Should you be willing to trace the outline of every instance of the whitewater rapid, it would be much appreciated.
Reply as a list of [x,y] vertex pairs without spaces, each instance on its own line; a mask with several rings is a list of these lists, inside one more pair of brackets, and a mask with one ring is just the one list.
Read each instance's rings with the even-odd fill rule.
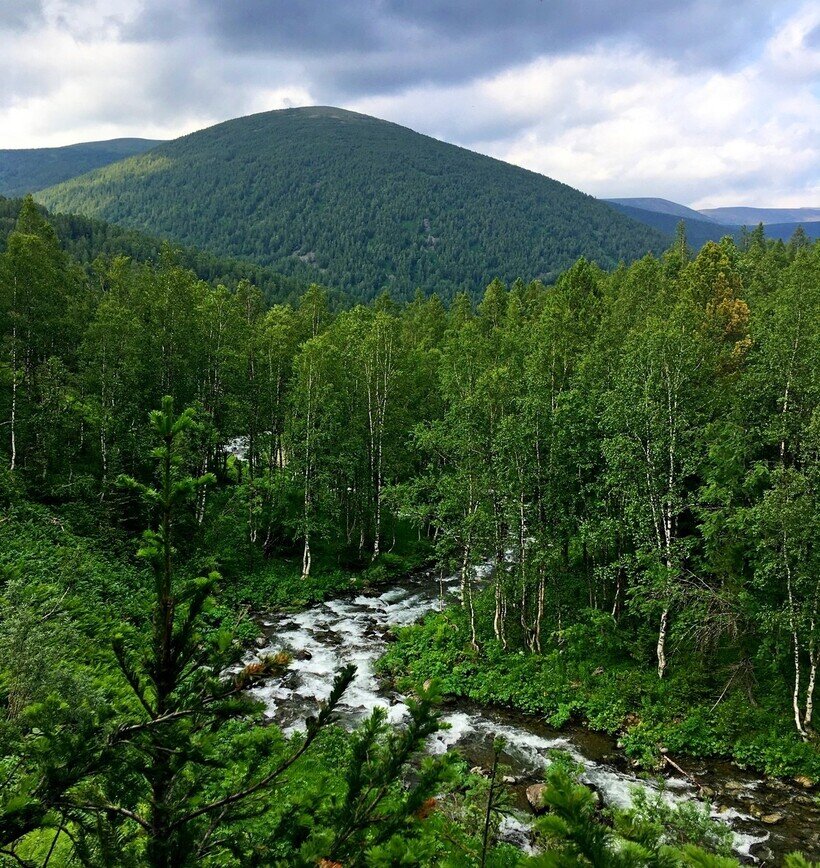
[[[400,724],[407,710],[402,696],[389,690],[376,676],[375,663],[384,652],[393,628],[413,623],[431,610],[442,608],[455,595],[459,580],[454,576],[440,581],[430,573],[411,577],[381,593],[326,601],[297,613],[272,616],[262,621],[267,639],[265,646],[248,655],[245,663],[286,648],[294,655],[294,663],[283,677],[271,679],[252,691],[264,704],[267,716],[289,732],[302,728],[305,717],[316,712],[317,704],[329,696],[335,674],[343,664],[354,663],[358,672],[339,705],[338,715],[344,725],[353,727],[378,706],[385,707],[389,721]],[[623,762],[620,767],[601,759],[601,751],[590,751],[579,733],[552,731],[536,718],[459,702],[442,718],[449,727],[432,736],[428,748],[433,755],[456,748],[471,762],[487,761],[493,738],[501,735],[506,741],[504,760],[515,780],[523,786],[542,779],[552,751],[560,748],[583,767],[582,780],[597,790],[606,805],[629,807],[636,786],[663,793],[669,802],[697,798],[697,789],[683,776],[666,777],[662,783],[636,777]],[[755,799],[756,780],[748,780],[733,794],[731,804],[712,814],[733,829],[735,851],[746,860],[755,861],[750,851],[768,839],[770,832],[747,811]],[[524,813],[506,823],[506,837],[526,848],[528,816]]]

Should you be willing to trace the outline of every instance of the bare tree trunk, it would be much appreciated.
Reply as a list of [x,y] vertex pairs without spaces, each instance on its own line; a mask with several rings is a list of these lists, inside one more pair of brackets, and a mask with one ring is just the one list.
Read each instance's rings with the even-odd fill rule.
[[309,533],[305,531],[302,565],[302,579],[309,577],[311,568],[312,559],[310,545]]
[[468,540],[463,549],[462,558],[462,562],[460,574],[460,596],[462,608],[466,606],[468,601],[468,594],[469,572],[470,544]]
[[17,328],[15,323],[13,328],[12,337],[12,396],[10,426],[10,445],[11,449],[10,470],[14,471],[16,467],[16,419],[17,397],[18,380],[17,379]]
[[306,578],[310,575],[311,563],[310,534],[311,481],[312,441],[311,427],[313,423],[312,403],[313,397],[313,372],[311,368],[308,377],[306,424],[305,435],[305,462],[303,478],[304,484],[303,527],[304,543],[302,567],[302,578]]
[[539,581],[538,582],[538,594],[534,641],[535,645],[535,650],[540,654],[542,649],[541,644],[541,632],[544,609],[545,591],[545,576],[543,567],[539,565],[538,570]]
[[813,708],[813,698],[816,682],[816,677],[818,662],[818,654],[813,640],[810,646],[810,665],[809,678],[806,693],[805,711],[803,723],[804,725],[804,730],[808,733],[812,726]]
[[614,619],[617,619],[618,606],[620,601],[621,588],[622,572],[620,567],[618,567],[616,583],[616,587],[611,614]]
[[800,648],[794,609],[794,605],[791,570],[786,551],[786,541],[784,535],[783,551],[784,563],[787,580],[787,591],[789,610],[789,623],[792,636],[794,669],[794,680],[792,696],[793,711],[796,728],[802,739],[807,741],[807,735],[802,722],[799,698],[801,683],[800,660]]
[[467,576],[467,594],[470,618],[471,642],[471,646],[476,652],[480,649],[477,641],[476,622],[472,588],[472,570],[469,566],[467,571],[471,574]]
[[[203,485],[197,490],[196,513],[196,518],[197,524],[201,525],[204,521],[207,498],[207,485]],[[202,463],[201,475],[205,475],[208,471],[209,463],[207,453]]]
[[806,694],[804,721],[804,729],[808,732],[812,729],[813,706],[813,698],[816,681],[816,676],[820,651],[817,647],[815,631],[818,602],[818,594],[820,590],[819,584],[815,588],[812,611],[809,628],[809,661],[810,665],[809,678]]
[[495,604],[494,631],[496,639],[500,641],[505,649],[507,648],[507,643],[504,624],[506,608],[506,601],[501,582],[501,573],[496,567],[495,596]]
[[787,372],[782,403],[782,411],[784,430],[780,445],[780,453],[781,463],[785,464],[786,448],[785,418],[789,408],[791,381],[792,373],[800,342],[800,332],[802,321],[802,310],[799,310],[797,316],[796,331],[792,347],[792,352]]
[[377,446],[376,477],[376,484],[374,508],[374,534],[373,557],[374,561],[379,556],[380,552],[381,520],[381,501],[382,479],[382,451],[381,434],[380,434]]
[[667,637],[669,608],[665,606],[661,615],[660,623],[657,646],[658,674],[659,678],[663,678],[666,670],[667,662],[665,650]]

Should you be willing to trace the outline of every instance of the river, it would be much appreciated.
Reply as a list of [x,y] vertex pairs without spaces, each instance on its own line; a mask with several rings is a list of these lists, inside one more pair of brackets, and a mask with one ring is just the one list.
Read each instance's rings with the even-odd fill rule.
[[[314,605],[298,613],[262,617],[266,645],[247,657],[246,662],[285,648],[298,658],[283,677],[270,679],[253,692],[265,704],[267,715],[286,730],[298,729],[307,715],[315,713],[316,703],[328,697],[335,672],[346,662],[357,665],[357,674],[338,707],[343,725],[353,726],[379,705],[387,707],[389,721],[400,722],[407,711],[402,699],[377,678],[373,666],[386,647],[392,626],[409,625],[456,593],[457,577],[439,581],[430,573],[419,573],[380,591]],[[512,784],[520,811],[517,817],[505,823],[503,835],[526,850],[529,844],[525,792],[527,785],[542,780],[549,752],[557,748],[570,753],[584,768],[581,780],[595,788],[606,805],[628,806],[633,787],[663,788],[664,797],[672,801],[697,798],[698,790],[689,779],[680,774],[665,775],[662,782],[639,778],[609,738],[582,728],[552,730],[536,717],[459,701],[445,708],[444,720],[450,727],[436,734],[428,746],[433,754],[456,748],[474,765],[486,765],[494,735],[506,739],[504,761],[516,783]],[[820,807],[814,797],[796,786],[755,776],[726,763],[706,763],[678,759],[688,773],[714,793],[712,815],[732,827],[735,850],[742,861],[766,865],[780,864],[783,855],[798,849],[811,858],[820,858]]]

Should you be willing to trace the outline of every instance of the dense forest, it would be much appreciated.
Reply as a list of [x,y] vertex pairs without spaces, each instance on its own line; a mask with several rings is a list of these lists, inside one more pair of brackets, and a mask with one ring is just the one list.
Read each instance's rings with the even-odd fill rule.
[[303,108],[270,112],[232,120],[164,144],[145,154],[106,167],[38,194],[38,199],[53,210],[82,214],[154,233],[174,241],[269,266],[283,274],[342,288],[356,299],[370,300],[387,288],[396,299],[410,300],[417,286],[449,300],[460,291],[473,292],[496,276],[509,281],[523,274],[549,281],[582,255],[606,268],[664,248],[669,238],[616,212],[609,206],[554,180],[428,137],[375,118],[333,108]]
[[[250,282],[261,291],[267,303],[295,301],[304,293],[308,284],[280,274],[269,268],[245,261],[206,253],[196,248],[184,248],[143,233],[91,218],[67,214],[52,214],[40,207],[41,212],[56,232],[61,247],[88,272],[92,272],[100,257],[126,256],[135,261],[145,263],[157,262],[163,257],[171,256],[178,265],[195,273],[198,277],[215,285],[222,284],[234,290],[241,280]],[[8,237],[15,228],[24,199],[10,199],[0,196],[0,252],[4,252]],[[331,306],[338,307],[346,303],[344,295],[338,291],[329,291]]]
[[[153,261],[104,256],[89,266],[62,248],[56,230],[29,198],[0,254],[0,648],[2,779],[0,786],[0,856],[8,865],[703,865],[737,864],[704,833],[674,834],[640,808],[607,816],[565,762],[551,766],[542,798],[549,811],[536,825],[538,855],[529,857],[496,840],[504,805],[500,774],[473,775],[455,755],[419,758],[426,738],[438,728],[441,692],[508,703],[560,724],[574,717],[621,736],[627,754],[650,767],[666,749],[697,756],[724,755],[774,774],[820,779],[813,704],[818,658],[818,487],[820,477],[820,244],[770,242],[759,229],[739,247],[729,238],[691,252],[682,232],[667,253],[607,272],[582,258],[550,284],[492,281],[477,306],[462,292],[447,305],[434,293],[401,304],[385,293],[370,304],[334,311],[325,289],[312,284],[295,303],[272,304],[246,279],[229,288],[203,280],[167,252]],[[246,688],[299,663],[284,652],[244,666],[243,653],[258,631],[248,612],[296,606],[431,562],[460,576],[460,603],[401,631],[382,666],[409,695],[406,725],[391,729],[379,710],[352,735],[333,725],[333,711],[354,673],[342,669],[328,702],[292,737],[266,725]]]
[[104,141],[80,143],[61,147],[26,149],[0,149],[0,196],[22,196],[53,185],[109,164],[146,151],[161,143],[161,141],[137,138],[123,138]]

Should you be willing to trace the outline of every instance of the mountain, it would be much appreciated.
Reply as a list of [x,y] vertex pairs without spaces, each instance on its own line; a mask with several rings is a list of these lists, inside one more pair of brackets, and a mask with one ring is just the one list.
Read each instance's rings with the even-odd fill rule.
[[820,209],[810,208],[779,209],[741,207],[725,207],[698,211],[666,199],[645,197],[630,197],[603,200],[615,209],[629,217],[668,235],[673,235],[679,222],[684,222],[689,243],[694,247],[699,247],[709,240],[718,240],[727,234],[740,238],[740,230],[742,226],[752,227],[761,222],[765,225],[766,238],[788,241],[800,225],[810,239],[820,238]]
[[798,228],[802,228],[806,236],[810,239],[816,239],[820,238],[820,221],[808,221],[800,223],[773,223],[765,225],[764,233],[767,238],[772,239],[780,239],[784,241],[788,241]]
[[[625,200],[605,200],[614,209],[635,220],[664,233],[669,237],[673,237],[680,222],[684,223],[688,242],[693,247],[698,248],[708,241],[716,241],[726,235],[735,235],[737,227],[725,226],[701,217],[692,218],[681,213],[648,209],[621,203],[642,201],[656,203],[666,203],[668,200],[652,199],[627,199]],[[680,211],[698,214],[684,206],[676,206]],[[671,207],[676,204],[668,202]]]
[[551,279],[582,255],[606,268],[664,248],[669,240],[662,234],[613,211],[608,205],[546,177],[417,133],[393,123],[329,106],[272,111],[228,121],[161,145],[146,153],[99,169],[39,193],[37,199],[53,209],[97,217],[212,251],[267,265],[276,271],[342,288],[358,298],[371,298],[387,287],[398,297],[409,297],[417,286],[450,297],[460,289],[476,294],[495,276],[509,281],[517,277]]
[[45,188],[130,156],[142,153],[158,145],[161,141],[137,138],[121,138],[105,141],[82,143],[61,147],[33,149],[0,149],[0,196],[19,196]]
[[745,207],[721,207],[709,209],[701,209],[700,213],[708,218],[716,220],[726,224],[738,226],[754,226],[761,222],[765,225],[772,224],[790,224],[797,225],[820,221],[820,208],[767,208]]
[[666,199],[653,197],[629,197],[623,198],[605,199],[608,203],[660,214],[673,215],[681,218],[701,221],[718,222],[700,212],[681,204]]
[[[245,280],[257,287],[269,303],[288,301],[295,302],[308,286],[292,278],[281,275],[266,267],[201,251],[191,247],[180,247],[144,233],[83,216],[55,213],[41,209],[56,232],[62,248],[87,269],[99,256],[108,257],[125,256],[137,262],[156,263],[164,256],[170,255],[176,264],[195,273],[199,278],[214,285],[222,284],[234,289],[240,281]],[[0,197],[0,253],[4,252],[8,236],[14,230],[23,200]],[[346,300],[332,293],[328,301],[334,309],[344,306]]]

